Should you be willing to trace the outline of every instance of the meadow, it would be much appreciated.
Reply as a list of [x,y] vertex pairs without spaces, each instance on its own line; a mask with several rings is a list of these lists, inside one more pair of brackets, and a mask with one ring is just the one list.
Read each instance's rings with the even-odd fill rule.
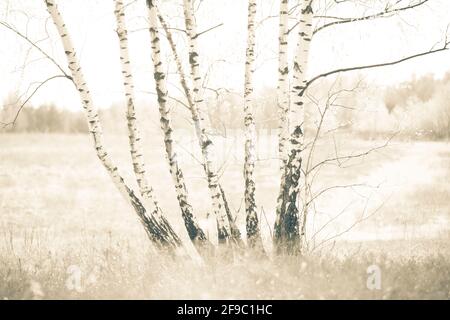
[[[414,299],[450,299],[450,293],[450,171],[450,147],[448,142],[392,140],[389,145],[366,155],[341,164],[324,166],[317,177],[316,192],[331,186],[340,186],[318,198],[308,226],[310,253],[301,258],[275,258],[260,260],[250,257],[242,257],[232,262],[214,261],[200,268],[187,261],[174,261],[159,255],[151,246],[135,215],[120,196],[96,158],[88,134],[0,134],[0,299],[105,299],[156,299],[160,298],[177,299],[237,299],[241,298],[268,299]],[[264,136],[260,138],[260,156],[257,166],[257,200],[260,206],[264,242],[269,252],[271,248],[270,235],[274,217],[278,183],[277,161],[271,152],[273,139]],[[187,239],[177,205],[159,135],[147,133],[145,146],[149,175],[162,208],[180,235]],[[218,139],[221,180],[240,226],[244,227],[241,144],[230,136]],[[208,214],[210,204],[202,169],[195,159],[195,138],[188,135],[179,136],[179,154],[186,178],[191,201],[202,225],[213,233],[212,218]],[[329,143],[319,143],[314,159],[333,157],[339,148],[339,154],[353,154],[385,144],[382,138],[364,139],[345,134],[332,149]],[[128,180],[132,181],[132,171],[126,144],[126,135],[107,134],[107,141],[113,155],[119,162]],[[377,265],[381,272],[381,288],[372,290],[368,288],[368,267]]]

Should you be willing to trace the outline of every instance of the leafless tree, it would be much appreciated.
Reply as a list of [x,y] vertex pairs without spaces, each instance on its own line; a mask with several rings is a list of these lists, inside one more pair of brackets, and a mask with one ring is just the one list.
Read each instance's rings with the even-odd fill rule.
[[[351,188],[357,185],[337,185],[314,190],[313,185],[321,168],[332,163],[341,165],[347,161],[364,156],[386,146],[390,142],[360,153],[342,156],[336,152],[335,156],[315,162],[313,156],[316,145],[323,133],[323,124],[330,109],[336,105],[336,97],[345,91],[351,91],[355,88],[330,91],[323,108],[318,105],[319,120],[310,141],[305,141],[305,125],[309,120],[304,113],[308,99],[312,99],[307,90],[320,80],[347,72],[384,67],[447,50],[449,43],[447,37],[439,46],[390,61],[335,69],[307,78],[306,72],[313,57],[310,53],[310,46],[315,34],[325,29],[372,19],[387,18],[407,10],[412,10],[432,1],[426,0],[389,2],[383,11],[358,17],[341,17],[329,15],[325,12],[315,13],[316,0],[301,0],[289,9],[289,0],[279,0],[279,16],[266,17],[279,19],[277,106],[279,113],[279,135],[280,179],[273,239],[276,254],[298,255],[306,250],[307,220],[315,200],[328,191],[338,188]],[[147,44],[151,49],[151,58],[165,150],[174,188],[187,232],[199,253],[205,256],[212,251],[211,241],[198,223],[189,197],[183,173],[175,149],[169,99],[183,104],[189,111],[202,157],[199,161],[203,169],[208,185],[213,213],[216,219],[219,248],[224,248],[227,255],[241,252],[245,245],[220,180],[219,164],[214,161],[215,152],[213,138],[208,130],[208,110],[206,110],[205,95],[207,75],[201,73],[200,65],[202,56],[197,39],[205,33],[220,27],[220,23],[201,32],[197,31],[196,12],[192,0],[182,0],[184,28],[172,28],[156,0],[146,0],[150,38]],[[41,87],[55,78],[63,78],[72,82],[79,94],[98,159],[110,176],[117,188],[137,214],[153,244],[163,251],[167,251],[176,256],[187,256],[184,244],[166,218],[154,194],[146,168],[135,105],[135,93],[128,42],[128,32],[126,24],[126,6],[123,0],[115,0],[115,13],[126,104],[126,120],[128,128],[129,146],[134,173],[139,190],[138,195],[123,177],[103,141],[102,127],[97,107],[93,99],[69,32],[57,6],[57,0],[43,0],[58,32],[67,64],[62,66],[35,42],[6,22],[0,22],[1,26],[14,33],[58,68],[58,73],[40,82],[23,101],[12,121],[2,125],[13,125],[21,110]],[[265,21],[256,22],[257,0],[248,0],[247,43],[244,70],[244,97],[243,102],[245,137],[243,169],[247,240],[248,247],[264,252],[261,236],[255,181],[256,151],[253,78],[256,56],[255,47],[259,40],[256,34],[256,27]],[[164,57],[161,53],[162,29],[168,42],[186,103],[169,96]],[[187,41],[187,57],[181,54],[172,34],[173,30],[180,31]],[[290,69],[288,54],[288,34],[295,30],[296,53]],[[346,0],[330,2],[337,6]],[[333,236],[318,245],[331,241]],[[190,69],[185,70],[185,59]],[[360,220],[366,219],[369,215],[364,215]],[[196,259],[196,252],[190,255]],[[210,89],[217,93],[221,90]]]

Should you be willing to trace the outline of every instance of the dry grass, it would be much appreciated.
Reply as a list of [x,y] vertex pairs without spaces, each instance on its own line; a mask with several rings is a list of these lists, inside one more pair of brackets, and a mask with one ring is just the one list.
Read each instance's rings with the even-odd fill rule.
[[[316,255],[300,259],[260,260],[244,258],[232,263],[211,264],[201,268],[184,261],[176,261],[158,256],[146,248],[147,241],[129,243],[127,239],[104,239],[93,237],[77,247],[64,246],[52,252],[36,245],[28,246],[28,252],[1,250],[0,293],[3,298],[14,299],[46,298],[69,299],[160,299],[356,299],[450,299],[450,259],[448,250],[443,249],[444,242],[425,243],[439,253],[421,252],[417,250],[417,255],[394,257],[383,254],[392,243],[379,244],[384,249],[362,250],[349,247],[346,255]],[[366,284],[368,267],[374,263],[381,268],[381,290],[368,290]],[[77,291],[70,283],[75,284],[78,278],[81,291]],[[397,244],[402,249],[412,244]]]
[[[395,143],[392,147],[351,163],[349,170],[333,166],[324,167],[318,188],[331,184],[358,183],[376,184],[383,180],[368,208],[377,208],[380,202],[385,203],[374,216],[344,234],[340,241],[331,241],[301,260],[283,258],[275,261],[242,258],[232,263],[216,262],[201,268],[158,256],[151,248],[139,223],[130,209],[122,200],[92,152],[89,137],[82,135],[16,135],[2,134],[0,138],[0,263],[0,298],[16,299],[29,298],[294,298],[433,298],[450,299],[449,204],[449,147],[447,143]],[[148,139],[147,155],[151,177],[162,206],[177,230],[185,236],[173,190],[162,187],[171,183],[166,165],[161,159],[164,153],[159,139]],[[268,227],[273,219],[277,182],[276,160],[265,160],[258,163],[258,197],[270,223],[263,225],[269,246]],[[184,168],[190,194],[197,215],[205,222],[209,205],[205,183],[199,165],[191,163]],[[311,234],[356,196],[353,191],[332,193],[320,199]],[[238,211],[242,200],[241,166],[239,162],[228,161],[222,179],[233,208]],[[356,219],[364,204],[362,200],[317,236],[317,242],[342,231]],[[124,139],[111,136],[108,140],[114,147],[112,152],[126,170],[131,181],[131,171]],[[366,288],[367,266],[377,264],[382,270],[382,289],[371,291]],[[367,148],[383,142],[343,139],[342,153]],[[67,281],[78,275],[83,293],[68,289]],[[331,151],[324,144],[317,153],[324,157]],[[243,226],[244,217],[240,211],[237,221]]]

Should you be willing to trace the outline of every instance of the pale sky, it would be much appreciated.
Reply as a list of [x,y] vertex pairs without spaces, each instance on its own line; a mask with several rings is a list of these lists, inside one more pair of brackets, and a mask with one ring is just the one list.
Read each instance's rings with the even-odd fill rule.
[[[450,22],[450,0],[430,0],[427,4],[416,9],[405,11],[395,17],[348,24],[329,28],[316,34],[312,43],[309,76],[338,68],[389,61],[429,49],[443,39],[447,26]],[[115,25],[113,0],[58,0],[60,9],[74,40],[88,84],[99,107],[106,107],[122,99],[123,95],[117,36],[114,31]],[[247,0],[203,0],[197,13],[198,31],[202,31],[219,24],[223,25],[199,37],[202,72],[207,75],[207,85],[214,88],[225,87],[242,93],[243,87],[247,8]],[[0,99],[4,99],[11,92],[17,90],[22,93],[32,84],[58,74],[58,70],[35,50],[28,51],[30,46],[10,31],[0,26],[1,47],[0,54],[2,61],[0,65]],[[0,20],[7,21],[36,41],[41,40],[40,45],[52,56],[65,67],[65,58],[55,29],[47,14],[43,1],[29,0],[0,0]],[[146,21],[145,0],[137,0],[128,7],[128,28],[135,31],[130,34],[130,48],[137,91],[154,91],[152,76],[149,36]],[[416,75],[431,73],[438,77],[450,70],[450,50],[391,67],[361,73],[367,80],[377,85],[388,85],[407,80]],[[278,18],[271,18],[264,21],[257,29],[257,68],[255,76],[255,84],[258,89],[276,86],[277,72]],[[74,109],[80,108],[79,98],[70,81],[56,80],[48,85],[31,101],[35,105],[46,102],[53,102],[59,106]],[[358,16],[377,12],[384,8],[385,0],[356,0],[330,8],[326,14],[341,16]],[[171,0],[162,2],[162,9],[172,27],[183,27],[181,0]],[[259,0],[258,7],[260,21],[266,17],[277,14],[278,0]],[[183,58],[187,60],[183,33],[174,31]],[[171,95],[180,95],[177,77],[172,75],[169,80],[172,84],[169,88]],[[324,14],[323,7],[332,0],[315,0],[316,15]],[[166,67],[170,61],[170,71],[174,72],[174,65],[166,46]],[[293,32],[290,41],[291,53],[295,47],[295,32]],[[47,29],[51,39],[45,39]],[[290,7],[297,3],[291,0]],[[150,97],[144,93],[141,98]],[[317,18],[315,24],[321,23]]]

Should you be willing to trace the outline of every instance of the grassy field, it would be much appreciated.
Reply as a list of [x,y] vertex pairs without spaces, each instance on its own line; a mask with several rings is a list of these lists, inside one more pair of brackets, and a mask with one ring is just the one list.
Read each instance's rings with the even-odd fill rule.
[[[175,262],[156,255],[134,214],[120,196],[96,158],[89,137],[84,135],[0,134],[0,299],[61,298],[137,298],[142,299],[169,298],[313,298],[356,298],[373,299],[412,298],[450,299],[450,189],[450,145],[446,142],[416,142],[392,141],[388,147],[341,164],[324,166],[316,177],[315,192],[334,186],[339,186],[319,196],[307,226],[311,254],[301,259],[277,259],[261,261],[245,257],[232,262],[216,262],[200,268],[183,261]],[[270,250],[270,234],[274,216],[278,182],[277,161],[268,150],[273,150],[273,140],[262,137],[259,144],[260,154],[257,170],[257,195],[266,247]],[[146,154],[151,180],[162,207],[178,232],[186,237],[172,188],[160,137],[148,134],[146,141]],[[243,227],[245,218],[242,212],[242,163],[239,140],[229,137],[218,139],[221,151],[218,155],[222,176],[221,180],[232,207],[237,213],[239,225]],[[192,204],[202,224],[214,233],[207,215],[210,205],[202,169],[191,155],[192,137],[180,136],[180,153]],[[336,145],[325,142],[318,145],[313,162],[337,155],[356,154],[384,144],[383,140],[364,140],[343,135]],[[132,182],[131,167],[126,146],[126,136],[108,135],[107,142],[128,180]],[[367,268],[375,264],[381,271],[381,290],[369,290]]]

